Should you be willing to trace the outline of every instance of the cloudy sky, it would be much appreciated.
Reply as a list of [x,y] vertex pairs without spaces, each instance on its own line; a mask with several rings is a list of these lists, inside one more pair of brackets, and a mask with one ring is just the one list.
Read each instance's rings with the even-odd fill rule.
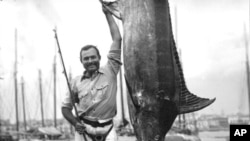
[[[45,114],[46,118],[53,118],[53,82],[52,65],[56,54],[57,66],[58,93],[57,102],[58,100],[57,114],[59,118],[61,117],[60,110],[60,103],[66,90],[65,81],[56,47],[53,30],[56,26],[67,70],[71,70],[73,76],[81,74],[83,70],[79,60],[79,51],[82,46],[88,44],[92,44],[97,45],[101,52],[101,56],[106,56],[111,42],[108,26],[103,14],[98,0],[92,0],[88,1],[82,0],[0,0],[0,78],[0,94],[1,112],[2,110],[1,118],[15,119],[13,68],[14,64],[15,32],[15,28],[17,32],[18,64],[18,80],[20,89],[20,77],[23,76],[25,81],[25,91],[26,95],[27,115],[28,119],[36,118],[40,118],[38,70],[42,69],[45,105],[44,107],[47,111]],[[248,113],[248,109],[245,66],[245,46],[244,33],[245,31],[249,41],[249,0],[170,0],[170,4],[173,28],[178,47],[181,49],[181,54],[185,76],[189,90],[198,96],[211,98],[216,97],[217,99],[215,103],[206,109],[199,111],[200,114],[222,114],[232,114],[240,112]],[[102,57],[102,64],[106,62],[106,58]],[[120,28],[122,24],[118,21]]]

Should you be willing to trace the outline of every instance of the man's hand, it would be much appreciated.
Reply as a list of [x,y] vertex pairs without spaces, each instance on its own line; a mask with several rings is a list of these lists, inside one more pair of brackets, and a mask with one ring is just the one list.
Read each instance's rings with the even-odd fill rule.
[[104,14],[106,14],[110,13],[105,4],[102,4],[102,9]]
[[78,122],[77,122],[75,126],[75,130],[80,134],[84,134],[84,132],[86,128],[84,125]]

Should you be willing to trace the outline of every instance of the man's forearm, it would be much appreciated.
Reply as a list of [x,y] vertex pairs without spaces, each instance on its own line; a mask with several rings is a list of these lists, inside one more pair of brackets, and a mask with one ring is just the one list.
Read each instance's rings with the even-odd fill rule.
[[65,107],[62,107],[62,113],[65,118],[68,122],[70,122],[71,125],[75,126],[78,121],[74,116],[72,113],[72,112],[69,108]]
[[121,36],[119,29],[114,19],[111,14],[112,13],[105,13],[106,18],[109,26],[112,38],[113,42],[115,40],[120,41],[122,39]]

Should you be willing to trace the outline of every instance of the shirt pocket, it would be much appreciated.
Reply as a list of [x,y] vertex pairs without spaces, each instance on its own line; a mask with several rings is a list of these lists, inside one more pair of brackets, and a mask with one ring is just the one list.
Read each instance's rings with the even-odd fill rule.
[[92,102],[90,101],[92,101],[90,93],[87,91],[83,92],[81,92],[80,96],[79,94],[79,99],[80,103],[79,104],[82,109],[87,109],[90,105],[91,107]]
[[93,102],[95,103],[100,102],[100,101],[105,99],[107,96],[107,90],[109,85],[107,84],[109,83],[104,82],[106,83],[99,84],[101,85],[96,85],[94,90],[92,91],[94,92],[93,94],[94,98],[93,96]]

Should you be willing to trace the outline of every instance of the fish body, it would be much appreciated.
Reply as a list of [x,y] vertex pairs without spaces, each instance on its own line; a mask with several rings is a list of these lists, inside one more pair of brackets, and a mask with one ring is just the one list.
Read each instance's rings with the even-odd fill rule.
[[172,30],[171,19],[170,15],[169,4],[167,0],[120,0],[107,4],[106,4],[110,10],[114,15],[122,20],[123,26],[123,51],[124,63],[125,77],[128,90],[128,101],[130,117],[138,141],[163,141],[167,132],[168,132],[178,114],[193,112],[201,109],[213,103],[215,99],[212,100],[198,97],[189,92],[186,86],[182,70],[174,40]]
[[167,14],[169,9],[167,5],[167,1],[159,0],[158,1],[152,0],[131,0],[124,2],[126,5],[130,5],[125,7],[123,15],[124,43],[124,60],[125,76],[129,89],[130,105],[129,103],[131,121],[133,126],[138,140],[141,141],[156,141],[164,140],[165,134],[170,128],[175,119],[178,114],[178,106],[171,100],[174,98],[175,88],[174,62],[172,53],[173,39],[169,13]]

